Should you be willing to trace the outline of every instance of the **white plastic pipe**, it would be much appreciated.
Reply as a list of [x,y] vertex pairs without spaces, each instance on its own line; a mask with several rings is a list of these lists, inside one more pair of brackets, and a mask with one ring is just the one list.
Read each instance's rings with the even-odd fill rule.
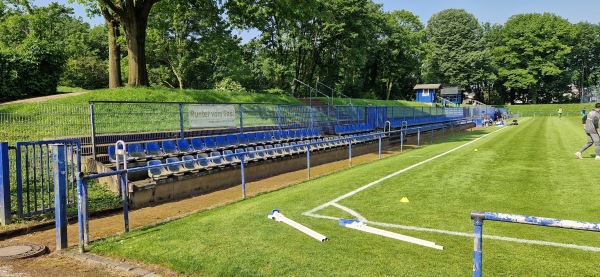
[[327,237],[305,226],[290,219],[286,217],[277,210],[273,210],[268,216],[269,219],[273,219],[279,222],[281,222],[285,223],[306,234],[322,242],[326,241],[329,239]]
[[344,221],[340,220],[340,225],[353,229],[362,231],[374,234],[380,235],[391,238],[428,247],[440,250],[443,250],[443,246],[438,245],[433,242],[412,237],[396,233],[371,227],[357,220],[346,220]]

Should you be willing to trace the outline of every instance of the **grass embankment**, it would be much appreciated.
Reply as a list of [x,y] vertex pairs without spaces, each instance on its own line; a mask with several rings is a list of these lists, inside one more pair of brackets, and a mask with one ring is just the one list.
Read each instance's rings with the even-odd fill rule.
[[[154,227],[146,228],[93,244],[92,251],[108,255],[128,258],[166,266],[184,275],[205,276],[472,276],[473,246],[473,223],[469,215],[474,210],[539,216],[597,222],[600,191],[594,188],[596,173],[593,169],[600,163],[589,156],[591,149],[586,153],[584,160],[577,160],[573,154],[586,140],[576,116],[561,120],[549,117],[538,117],[520,121],[518,126],[493,127],[456,136],[442,143],[424,147],[300,184]],[[535,276],[597,276],[597,263],[600,253],[577,249],[484,238],[483,268],[486,275]],[[337,202],[371,221],[406,226],[402,229],[371,226],[435,242],[446,247],[441,251],[341,227],[336,220],[308,217],[302,214],[383,177],[436,156],[496,130],[500,131],[361,191]],[[483,234],[530,240],[599,247],[598,233],[495,222],[485,222]],[[329,237],[330,241],[321,243],[286,225],[267,219],[267,214],[274,208],[280,209],[284,215]],[[329,206],[315,213],[334,218],[356,218],[335,206]],[[464,236],[414,229],[409,226],[460,233]],[[401,202],[406,196],[411,202]]]

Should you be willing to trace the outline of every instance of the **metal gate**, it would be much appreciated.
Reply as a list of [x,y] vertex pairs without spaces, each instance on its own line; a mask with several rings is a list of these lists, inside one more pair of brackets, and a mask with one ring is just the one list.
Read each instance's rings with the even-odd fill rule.
[[55,199],[54,190],[54,167],[52,159],[52,144],[64,144],[64,155],[67,161],[66,170],[62,176],[65,176],[67,187],[67,201],[68,205],[77,204],[77,189],[75,177],[75,173],[81,171],[80,145],[80,140],[48,140],[50,141],[17,142],[15,147],[16,183],[17,214],[19,218],[23,218],[54,211],[54,203]]

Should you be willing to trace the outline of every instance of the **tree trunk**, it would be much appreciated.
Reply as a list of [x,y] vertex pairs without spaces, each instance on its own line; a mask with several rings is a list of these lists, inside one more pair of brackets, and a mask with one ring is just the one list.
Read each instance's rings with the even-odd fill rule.
[[146,66],[145,44],[147,19],[129,19],[123,24],[125,32],[126,32],[128,48],[128,67],[129,71],[128,86],[149,86],[149,81]]
[[146,30],[150,11],[153,5],[161,0],[128,0],[124,1],[102,0],[98,0],[100,7],[105,7],[113,11],[116,15],[124,28],[128,47],[129,76],[128,81],[128,86],[149,86],[149,81],[146,66],[145,44],[146,36]]
[[108,20],[105,18],[108,31],[108,38],[109,60],[109,88],[117,88],[122,86],[122,76],[120,64],[121,59],[120,54],[120,48],[117,42],[118,37],[120,36],[119,25],[117,21],[112,20]]
[[116,88],[122,86],[122,74],[120,64],[121,59],[120,54],[120,47],[117,41],[120,35],[120,31],[119,29],[120,25],[119,22],[114,15],[110,13],[109,9],[104,7],[100,9],[105,21],[108,31],[108,40],[109,62],[109,88]]

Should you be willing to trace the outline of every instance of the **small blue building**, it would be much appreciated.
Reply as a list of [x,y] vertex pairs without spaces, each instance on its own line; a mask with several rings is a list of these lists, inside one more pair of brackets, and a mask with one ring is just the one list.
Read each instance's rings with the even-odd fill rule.
[[414,88],[416,91],[416,102],[435,103],[436,101],[436,96],[441,87],[441,84],[417,84]]

